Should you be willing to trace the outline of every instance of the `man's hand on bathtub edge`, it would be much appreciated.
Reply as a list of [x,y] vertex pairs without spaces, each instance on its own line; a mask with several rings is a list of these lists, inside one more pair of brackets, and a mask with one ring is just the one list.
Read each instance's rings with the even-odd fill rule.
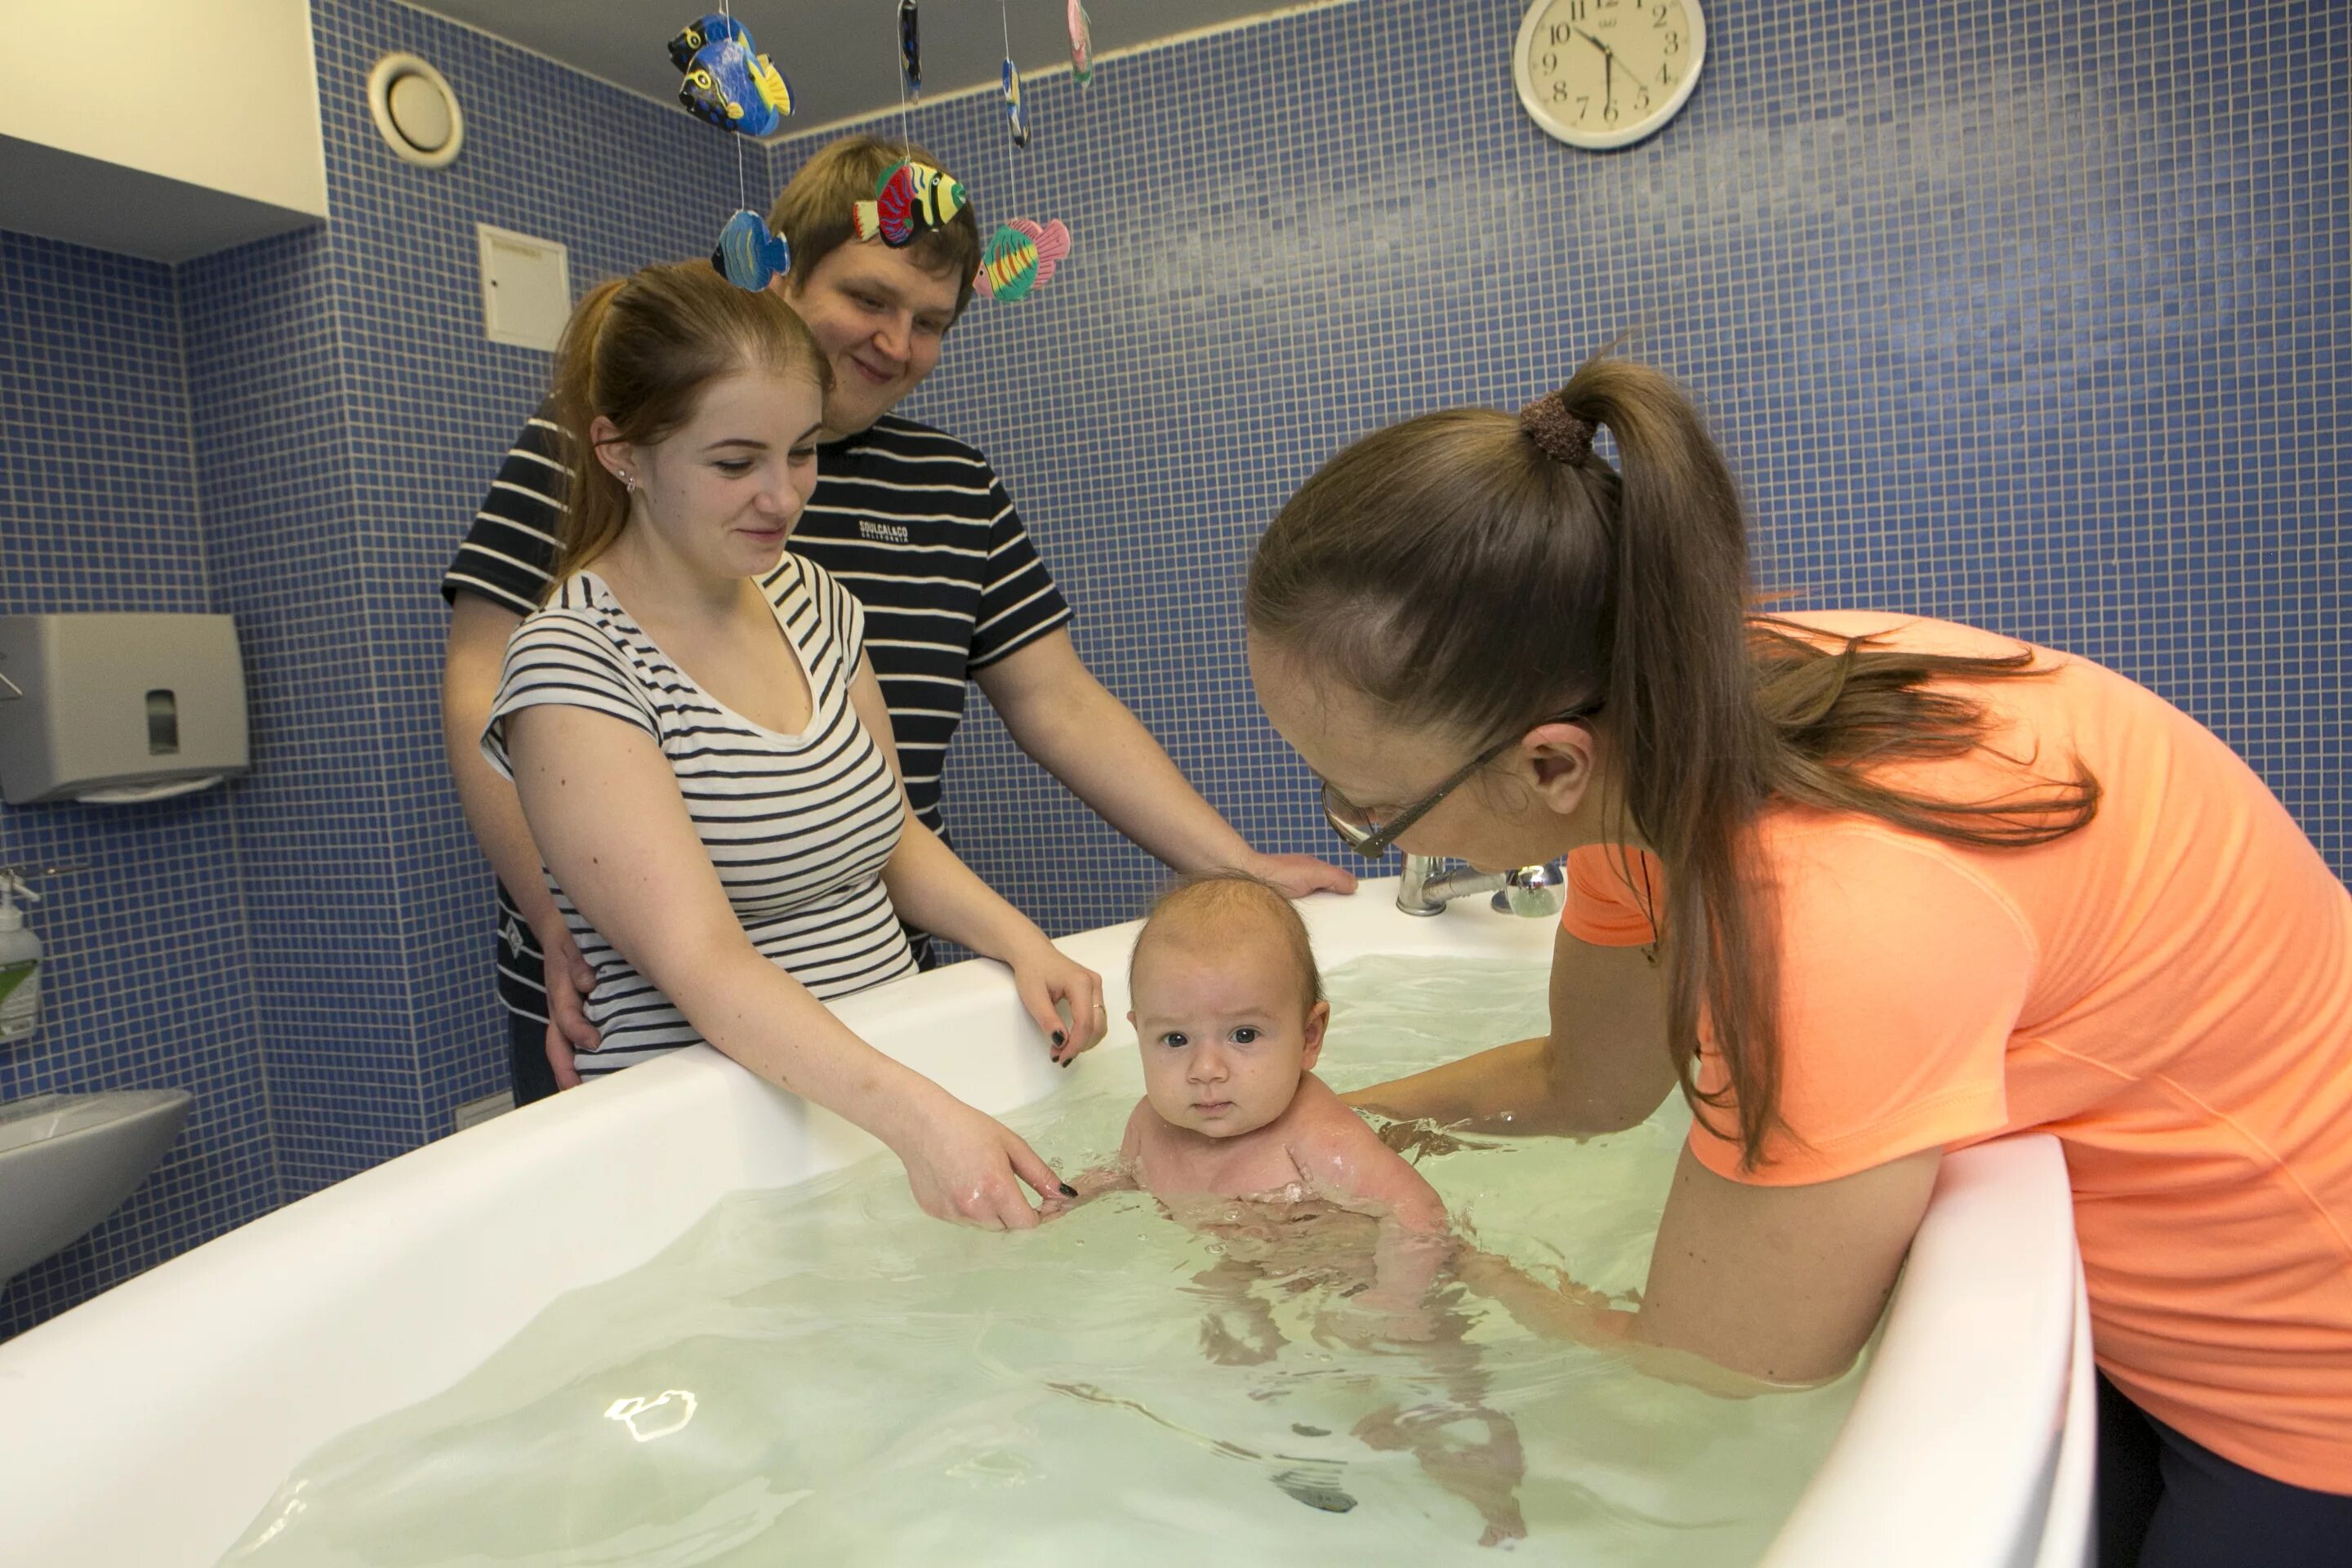
[[585,1015],[584,1001],[593,989],[596,978],[560,913],[542,927],[532,928],[543,952],[543,975],[550,1016],[545,1033],[545,1051],[559,1089],[576,1088],[582,1081],[573,1059],[576,1051],[596,1051],[601,1046],[601,1035]]

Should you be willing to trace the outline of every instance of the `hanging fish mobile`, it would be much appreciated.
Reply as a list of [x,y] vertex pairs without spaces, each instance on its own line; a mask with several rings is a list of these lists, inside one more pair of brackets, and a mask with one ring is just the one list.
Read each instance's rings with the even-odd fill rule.
[[771,233],[761,216],[748,210],[738,210],[723,227],[711,257],[712,267],[739,287],[751,290],[763,289],[772,279],[788,273],[791,264],[792,250],[785,237]]
[[1070,237],[1065,225],[1057,218],[1042,226],[1028,218],[1013,218],[998,227],[982,251],[982,263],[975,279],[976,286],[992,300],[1008,301],[1021,300],[1052,280],[1058,264],[1070,254]]
[[755,136],[770,135],[793,110],[789,84],[768,57],[755,53],[749,29],[728,16],[713,14],[700,17],[670,40],[667,48],[672,63],[684,73],[678,99],[693,114],[719,128]]
[[1090,19],[1081,0],[1066,0],[1066,18],[1075,80],[1081,87],[1087,85],[1093,73],[1093,58]]
[[916,0],[899,0],[898,17],[901,68],[907,91],[910,97],[919,99],[922,89],[919,37]]
[[967,204],[964,185],[935,168],[911,161],[901,161],[887,171],[878,184],[875,200],[856,202],[853,214],[854,230],[860,240],[878,237],[893,247],[905,247],[922,231],[943,229]]
[[1013,60],[1008,57],[1002,61],[1001,75],[1002,93],[1005,105],[1011,139],[1014,146],[1026,149],[1030,137],[1028,121],[1023,100],[1021,81]]

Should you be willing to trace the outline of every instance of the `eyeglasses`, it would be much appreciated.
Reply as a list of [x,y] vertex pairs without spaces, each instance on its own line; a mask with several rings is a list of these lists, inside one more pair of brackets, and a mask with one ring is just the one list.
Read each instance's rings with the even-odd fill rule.
[[[1408,830],[1464,783],[1518,742],[1523,734],[1514,733],[1481,752],[1419,801],[1401,810],[1386,826],[1375,825],[1368,812],[1350,802],[1329,783],[1319,779],[1322,808],[1328,824],[1348,847],[1367,858],[1377,859],[1385,854],[1402,833]],[[1546,720],[1545,723],[1577,722],[1599,713],[1603,704],[1600,700]]]

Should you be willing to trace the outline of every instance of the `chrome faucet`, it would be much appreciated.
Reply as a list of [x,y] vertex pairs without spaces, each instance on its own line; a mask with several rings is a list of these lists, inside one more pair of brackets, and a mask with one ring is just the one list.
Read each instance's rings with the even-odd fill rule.
[[1423,917],[1438,915],[1451,900],[1491,892],[1491,908],[1497,911],[1529,918],[1548,918],[1559,914],[1563,903],[1564,872],[1559,862],[1526,867],[1506,872],[1475,872],[1465,867],[1438,872],[1436,858],[1406,854],[1396,904],[1401,912]]

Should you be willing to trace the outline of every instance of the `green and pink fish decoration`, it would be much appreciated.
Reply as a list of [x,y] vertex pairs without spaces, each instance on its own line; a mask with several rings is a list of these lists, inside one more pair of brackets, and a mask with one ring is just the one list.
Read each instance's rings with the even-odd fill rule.
[[1070,236],[1065,225],[1057,218],[1042,226],[1025,218],[1013,218],[998,226],[983,249],[982,262],[975,280],[977,287],[994,300],[1019,300],[1052,280],[1058,265],[1070,252]]

